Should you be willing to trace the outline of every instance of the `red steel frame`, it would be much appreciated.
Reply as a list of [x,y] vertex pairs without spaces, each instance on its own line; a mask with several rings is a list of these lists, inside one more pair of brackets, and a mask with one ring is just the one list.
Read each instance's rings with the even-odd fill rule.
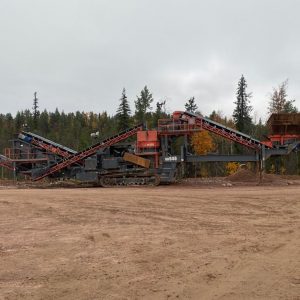
[[263,144],[260,142],[255,140],[250,137],[245,137],[245,135],[225,126],[219,123],[217,127],[215,122],[211,121],[211,124],[209,119],[205,119],[200,116],[196,115],[186,112],[181,111],[177,111],[173,113],[173,120],[181,120],[189,122],[201,128],[216,134],[230,140],[238,143],[254,150],[259,150]]
[[269,135],[268,138],[269,138],[271,143],[279,143],[280,145],[284,145],[286,141],[293,141],[300,140],[300,135],[290,134],[286,134],[284,135]]
[[194,124],[182,123],[178,123],[178,120],[174,122],[174,119],[161,119],[159,120],[158,121],[158,131],[159,135],[182,135],[186,134],[189,135],[195,132],[197,132],[201,131],[201,128],[200,128],[193,123]]
[[44,143],[33,137],[31,143],[38,147],[39,147],[51,153],[56,154],[62,157],[67,158],[71,157],[73,154],[69,152],[58,147],[52,146],[54,145],[49,145],[45,143]]
[[0,161],[0,166],[3,167],[8,168],[6,169],[14,170],[14,168],[12,163],[13,162],[9,160],[7,161]]
[[257,150],[260,148],[257,144],[253,144],[250,140],[243,139],[231,132],[227,132],[222,130],[223,129],[216,128],[213,126],[205,122],[202,121],[204,120],[198,120],[196,121],[198,125],[199,126],[200,126],[204,129],[214,133],[225,138],[238,143],[242,145],[252,149]]
[[[158,128],[157,132],[158,136],[189,135],[202,130],[206,130],[230,140],[257,151],[264,144],[259,141],[252,138],[242,133],[210,120],[201,116],[197,115],[187,112],[179,111],[173,113],[173,119],[160,119],[158,122]],[[144,143],[138,141],[137,144],[137,155],[150,156],[154,156],[155,160],[155,167],[158,167],[159,157],[160,153],[158,148],[151,146],[148,147],[145,141],[145,147],[142,147],[139,145]],[[151,149],[155,149],[155,151],[147,152],[147,148]],[[265,144],[266,147],[272,147],[271,145]]]

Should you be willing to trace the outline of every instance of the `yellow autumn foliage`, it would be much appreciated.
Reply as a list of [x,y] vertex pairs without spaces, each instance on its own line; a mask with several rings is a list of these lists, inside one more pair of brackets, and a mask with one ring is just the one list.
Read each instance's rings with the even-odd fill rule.
[[191,143],[194,150],[197,155],[204,155],[214,150],[215,148],[212,138],[208,132],[206,131],[195,132],[191,137]]
[[230,175],[236,173],[239,167],[239,163],[235,162],[229,162],[228,164],[227,162],[226,169],[227,173]]

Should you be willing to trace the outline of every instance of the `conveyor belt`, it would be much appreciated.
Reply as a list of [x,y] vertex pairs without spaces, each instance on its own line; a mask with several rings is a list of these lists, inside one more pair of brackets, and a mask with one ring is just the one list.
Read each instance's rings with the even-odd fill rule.
[[69,148],[38,135],[33,133],[29,132],[22,131],[18,136],[19,139],[36,146],[46,150],[47,151],[58,155],[62,157],[67,158],[77,153],[75,150]]
[[14,170],[13,162],[8,158],[5,156],[0,154],[0,166],[3,167],[7,168],[11,170]]
[[86,149],[79,152],[70,156],[70,157],[66,158],[59,162],[54,164],[48,168],[40,175],[32,180],[37,181],[54,173],[65,168],[82,160],[94,154],[99,150],[108,147],[128,138],[133,135],[138,131],[142,129],[143,124],[138,124],[140,125],[135,126],[116,135],[108,138],[91,146]]
[[[250,136],[238,131],[211,120],[200,115],[188,112],[178,111],[173,112],[173,120],[180,120],[184,122],[189,122],[194,124],[206,130],[216,134],[230,140],[238,143],[249,148],[256,150],[260,149],[262,147],[263,143],[258,140],[253,138]],[[271,147],[265,146],[267,149]]]

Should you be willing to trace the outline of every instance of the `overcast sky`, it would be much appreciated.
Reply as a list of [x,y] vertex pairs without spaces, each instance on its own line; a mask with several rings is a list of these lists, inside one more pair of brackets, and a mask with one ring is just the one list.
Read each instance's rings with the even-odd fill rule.
[[257,115],[264,117],[269,96],[274,86],[289,78],[288,98],[296,99],[296,104],[300,109],[300,1],[296,0],[205,0],[146,0],[0,0],[0,112],[5,113],[30,108],[32,104],[33,93],[37,90],[40,103],[40,109],[72,111],[79,110],[101,112],[105,110],[112,114],[116,111],[122,88],[126,88],[132,109],[136,96],[146,84],[157,102],[167,98],[167,107],[169,111],[182,110],[188,97],[195,96],[199,108],[203,114],[209,114],[213,110],[220,110],[227,116],[231,115],[234,105],[236,85],[242,73],[248,82],[248,91],[253,93],[252,104]]

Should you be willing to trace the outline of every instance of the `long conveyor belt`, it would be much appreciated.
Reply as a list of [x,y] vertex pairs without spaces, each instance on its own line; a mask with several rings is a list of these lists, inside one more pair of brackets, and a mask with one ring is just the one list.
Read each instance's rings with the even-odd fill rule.
[[32,180],[37,181],[54,173],[80,161],[94,154],[99,150],[108,147],[128,138],[129,137],[134,135],[137,131],[142,130],[143,124],[138,124],[140,125],[135,126],[106,139],[91,146],[86,149],[72,155],[66,158],[61,161],[54,164],[48,168],[40,175]]
[[[190,122],[194,124],[199,127],[230,140],[238,143],[242,145],[255,150],[259,150],[264,144],[260,141],[250,136],[239,131],[233,129],[214,121],[200,115],[185,111],[175,111],[173,114],[173,120],[180,120],[184,122]],[[265,146],[267,149],[271,147]]]

